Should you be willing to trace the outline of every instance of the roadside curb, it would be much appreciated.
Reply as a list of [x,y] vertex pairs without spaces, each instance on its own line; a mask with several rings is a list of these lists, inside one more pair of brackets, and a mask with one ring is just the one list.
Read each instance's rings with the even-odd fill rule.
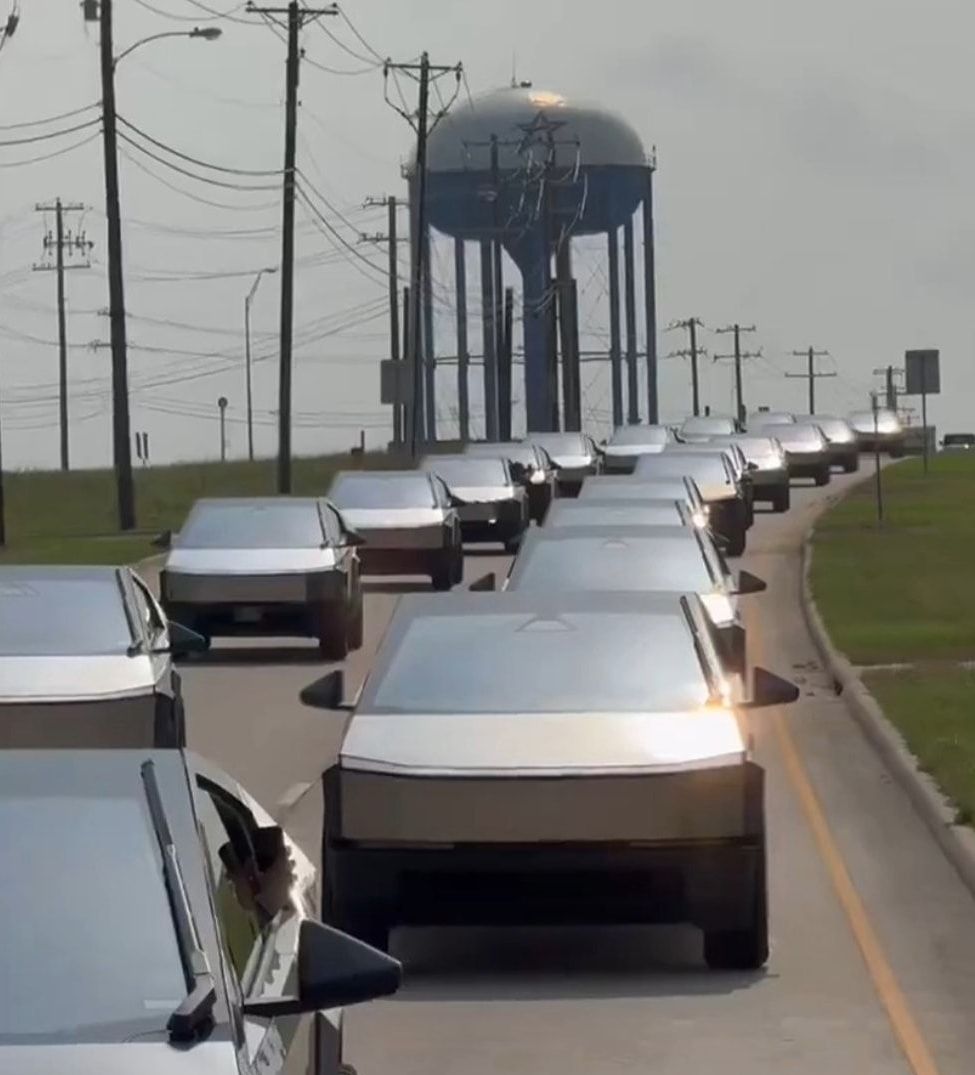
[[955,822],[955,809],[931,776],[922,770],[897,729],[891,724],[849,660],[834,647],[812,595],[810,576],[813,553],[812,539],[815,532],[814,526],[808,532],[802,543],[800,573],[800,604],[805,622],[820,658],[850,712],[890,773],[906,793],[926,826],[971,893],[975,897],[975,830]]

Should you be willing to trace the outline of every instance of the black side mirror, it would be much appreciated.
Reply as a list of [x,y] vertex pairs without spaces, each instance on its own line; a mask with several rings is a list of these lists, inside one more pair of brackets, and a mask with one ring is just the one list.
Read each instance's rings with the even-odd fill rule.
[[195,631],[177,622],[169,621],[168,628],[169,646],[165,651],[176,657],[180,657],[195,653],[206,652],[210,647],[209,639]]
[[366,544],[366,538],[356,531],[348,528],[344,531],[343,540],[345,545],[351,547],[359,547]]
[[737,595],[750,595],[764,592],[767,588],[767,583],[762,579],[747,571],[743,570],[738,573],[737,584],[734,593]]
[[746,465],[748,471],[751,472],[757,471],[759,469],[758,465],[753,461],[748,461]]
[[450,495],[450,506],[454,508],[458,508],[466,506],[467,502],[452,493]]
[[353,1005],[393,994],[401,984],[403,970],[399,961],[350,936],[310,919],[304,919],[299,927],[297,995],[254,1000],[243,1003],[242,1010],[245,1015],[267,1019]]
[[752,709],[791,704],[799,698],[800,694],[799,688],[793,683],[779,676],[764,668],[756,666],[753,672],[753,682],[751,699],[743,704],[741,708]]
[[167,550],[172,547],[173,539],[173,532],[167,528],[151,540],[151,545],[156,548]]
[[509,463],[509,468],[513,481],[518,482],[524,482],[529,475],[533,472],[533,467],[520,462],[513,461]]
[[303,688],[299,695],[301,703],[312,708],[327,710],[351,710],[352,707],[345,702],[345,687],[344,672],[340,669],[336,669]]
[[494,572],[490,572],[481,577],[471,584],[468,588],[469,592],[495,592],[497,588],[496,576]]

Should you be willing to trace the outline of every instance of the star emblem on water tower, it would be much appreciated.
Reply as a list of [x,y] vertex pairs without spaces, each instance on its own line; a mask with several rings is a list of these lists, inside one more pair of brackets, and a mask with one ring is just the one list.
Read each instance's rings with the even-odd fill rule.
[[529,123],[517,124],[518,129],[523,132],[523,137],[518,149],[519,154],[525,154],[532,146],[539,145],[548,148],[553,144],[555,132],[567,124],[565,120],[553,120],[544,109],[540,109],[533,119]]

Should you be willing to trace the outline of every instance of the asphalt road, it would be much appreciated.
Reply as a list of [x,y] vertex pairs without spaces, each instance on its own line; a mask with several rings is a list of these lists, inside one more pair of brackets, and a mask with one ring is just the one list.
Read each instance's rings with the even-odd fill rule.
[[[750,657],[802,683],[801,702],[754,716],[757,756],[768,772],[772,956],[761,973],[712,973],[702,966],[700,936],[691,928],[537,929],[414,929],[394,933],[393,951],[405,961],[408,983],[396,998],[347,1012],[346,1053],[362,1075],[484,1075],[503,1072],[566,1075],[627,1071],[665,1075],[814,1075],[970,1075],[975,1066],[975,903],[859,732],[821,671],[798,609],[799,545],[816,507],[851,479],[836,477],[828,489],[794,489],[793,509],[785,516],[759,515],[742,565],[769,581],[769,593],[747,599]],[[204,662],[185,666],[191,745],[241,779],[315,853],[321,806],[317,778],[335,755],[343,719],[300,707],[296,692],[325,670],[312,646],[296,641],[294,645],[220,645]],[[361,680],[403,586],[384,584],[367,595],[365,647],[347,661],[350,690]],[[468,580],[507,564],[505,558],[479,555],[468,562]]]

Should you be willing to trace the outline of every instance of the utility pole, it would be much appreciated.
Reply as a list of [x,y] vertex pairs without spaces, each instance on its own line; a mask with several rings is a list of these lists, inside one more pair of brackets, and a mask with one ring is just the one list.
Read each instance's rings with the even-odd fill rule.
[[699,357],[707,354],[706,349],[698,346],[697,339],[697,328],[704,326],[704,322],[694,316],[683,320],[675,320],[669,327],[667,331],[681,329],[688,331],[689,335],[689,348],[672,351],[667,357],[672,358],[680,357],[690,358],[692,375],[692,412],[695,417],[700,416],[700,389],[698,361]]
[[752,333],[756,331],[755,325],[745,326],[736,323],[732,325],[714,330],[716,334],[726,334],[730,332],[734,333],[734,353],[730,355],[713,355],[713,361],[734,359],[735,383],[736,417],[739,423],[744,423],[746,416],[746,410],[743,398],[743,388],[742,363],[744,359],[761,357],[762,353],[760,349],[754,352],[742,352],[740,337],[742,333]]
[[[400,204],[395,196],[370,197],[365,198],[364,207],[386,207],[388,220],[386,233],[360,234],[359,241],[365,243],[388,244],[389,317],[390,321],[390,359],[397,362],[401,360],[399,313],[398,244],[399,243],[397,213]],[[398,402],[393,404],[393,442],[398,448],[403,442],[403,404]]]
[[792,352],[793,356],[807,358],[807,372],[802,374],[792,374],[788,373],[784,376],[791,379],[803,378],[808,380],[808,403],[810,415],[815,415],[815,384],[817,379],[834,377],[838,375],[834,372],[825,373],[817,371],[815,361],[817,357],[829,356],[829,352],[825,350],[817,351],[811,346],[805,350],[797,350]]
[[67,269],[90,269],[90,261],[86,259],[83,263],[65,264],[65,250],[86,255],[93,245],[87,238],[84,232],[65,234],[63,217],[65,212],[84,211],[84,205],[75,203],[65,205],[58,197],[53,205],[39,204],[35,206],[35,211],[55,214],[55,227],[53,235],[49,230],[44,236],[43,245],[45,253],[55,250],[55,263],[44,262],[33,265],[34,271],[56,271],[57,277],[58,342],[59,350],[59,416],[60,438],[60,466],[62,471],[69,471],[69,432],[67,347],[64,274]]
[[887,409],[895,413],[898,409],[898,398],[902,390],[896,385],[896,379],[902,377],[904,373],[904,369],[896,368],[892,364],[872,371],[875,376],[883,376],[885,380],[885,404]]
[[283,180],[279,385],[279,424],[277,478],[278,493],[291,493],[291,422],[292,400],[294,276],[294,233],[296,178],[296,148],[299,71],[301,55],[298,36],[306,23],[324,16],[339,14],[336,5],[313,10],[299,5],[298,0],[292,0],[285,8],[260,7],[249,1],[245,11],[271,18],[284,15],[287,19],[286,100],[285,107],[285,142]]
[[[430,61],[428,52],[423,51],[419,63],[393,63],[387,60],[384,65],[385,99],[391,107],[406,119],[417,135],[417,146],[414,179],[415,203],[412,207],[415,233],[412,237],[414,252],[412,264],[409,362],[411,366],[412,399],[408,414],[407,437],[412,458],[417,458],[422,432],[420,420],[423,408],[424,377],[423,358],[423,342],[424,332],[423,303],[426,280],[429,272],[428,258],[426,190],[427,184],[427,143],[430,132],[447,113],[460,90],[463,69],[461,64],[449,65],[434,65]],[[416,80],[419,85],[418,109],[415,115],[394,104],[388,94],[388,79],[391,72],[401,72]],[[456,75],[456,92],[430,122],[429,99],[431,83],[449,73]]]
[[131,530],[137,525],[132,467],[122,244],[117,143],[117,122],[114,77],[115,67],[112,0],[100,0],[99,6],[103,141],[106,201],[108,274],[112,373],[113,452],[119,527],[123,531]]

